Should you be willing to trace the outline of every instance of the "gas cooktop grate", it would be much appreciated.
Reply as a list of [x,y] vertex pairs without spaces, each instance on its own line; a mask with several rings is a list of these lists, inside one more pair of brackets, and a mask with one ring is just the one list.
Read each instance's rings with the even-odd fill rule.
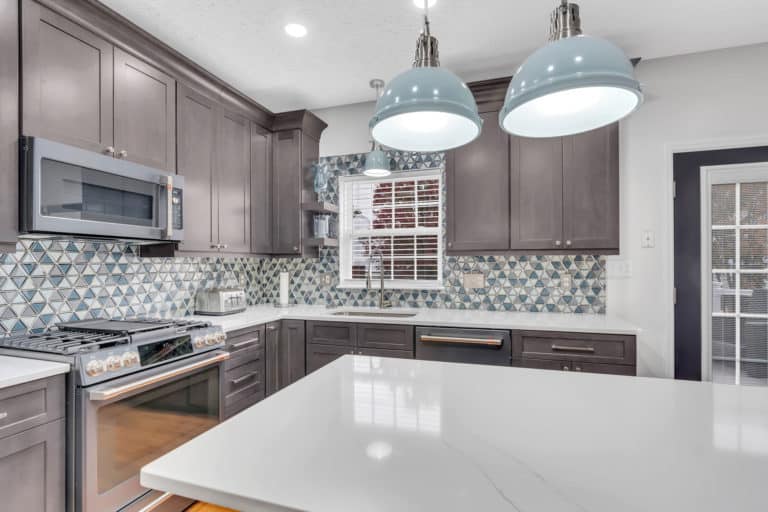
[[101,349],[130,343],[130,337],[126,335],[71,331],[50,331],[45,333],[18,335],[0,339],[0,347],[11,348],[59,354],[73,354],[96,351]]

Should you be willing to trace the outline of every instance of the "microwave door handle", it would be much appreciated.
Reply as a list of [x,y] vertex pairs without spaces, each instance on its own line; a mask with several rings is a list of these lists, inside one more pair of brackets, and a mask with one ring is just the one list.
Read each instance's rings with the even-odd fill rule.
[[227,360],[230,356],[230,353],[223,352],[208,358],[170,370],[166,372],[122,385],[111,387],[95,389],[89,392],[88,396],[91,401],[104,401],[113,399],[157,384]]
[[163,235],[164,239],[171,239],[173,235],[173,177],[169,175],[162,178],[161,187],[165,188],[166,196],[166,223]]

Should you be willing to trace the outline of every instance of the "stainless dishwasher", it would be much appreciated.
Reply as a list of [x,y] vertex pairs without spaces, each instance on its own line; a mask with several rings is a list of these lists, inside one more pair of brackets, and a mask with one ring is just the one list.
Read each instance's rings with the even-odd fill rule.
[[511,340],[509,331],[498,330],[424,327],[416,327],[416,359],[452,362],[500,365],[509,365],[511,357]]

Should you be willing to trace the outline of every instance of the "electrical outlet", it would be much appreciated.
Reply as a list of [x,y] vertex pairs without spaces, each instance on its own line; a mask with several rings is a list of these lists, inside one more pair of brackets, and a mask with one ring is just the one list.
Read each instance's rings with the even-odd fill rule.
[[331,286],[332,284],[332,275],[329,273],[321,273],[319,279],[320,283],[324,286]]
[[573,285],[573,278],[572,276],[569,272],[565,271],[560,275],[560,282],[561,288],[566,289],[571,289]]
[[625,259],[618,259],[608,258],[606,261],[606,270],[607,278],[612,279],[624,279],[632,277],[632,264],[631,260]]
[[463,287],[472,289],[485,288],[485,274],[478,272],[474,272],[472,273],[466,273],[462,275],[463,283]]

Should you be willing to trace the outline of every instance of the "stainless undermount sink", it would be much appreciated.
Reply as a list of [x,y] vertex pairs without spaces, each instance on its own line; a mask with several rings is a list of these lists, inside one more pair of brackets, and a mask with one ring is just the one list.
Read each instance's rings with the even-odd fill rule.
[[338,311],[331,314],[334,316],[361,317],[380,317],[403,318],[412,317],[416,316],[416,313],[395,312],[377,311]]

